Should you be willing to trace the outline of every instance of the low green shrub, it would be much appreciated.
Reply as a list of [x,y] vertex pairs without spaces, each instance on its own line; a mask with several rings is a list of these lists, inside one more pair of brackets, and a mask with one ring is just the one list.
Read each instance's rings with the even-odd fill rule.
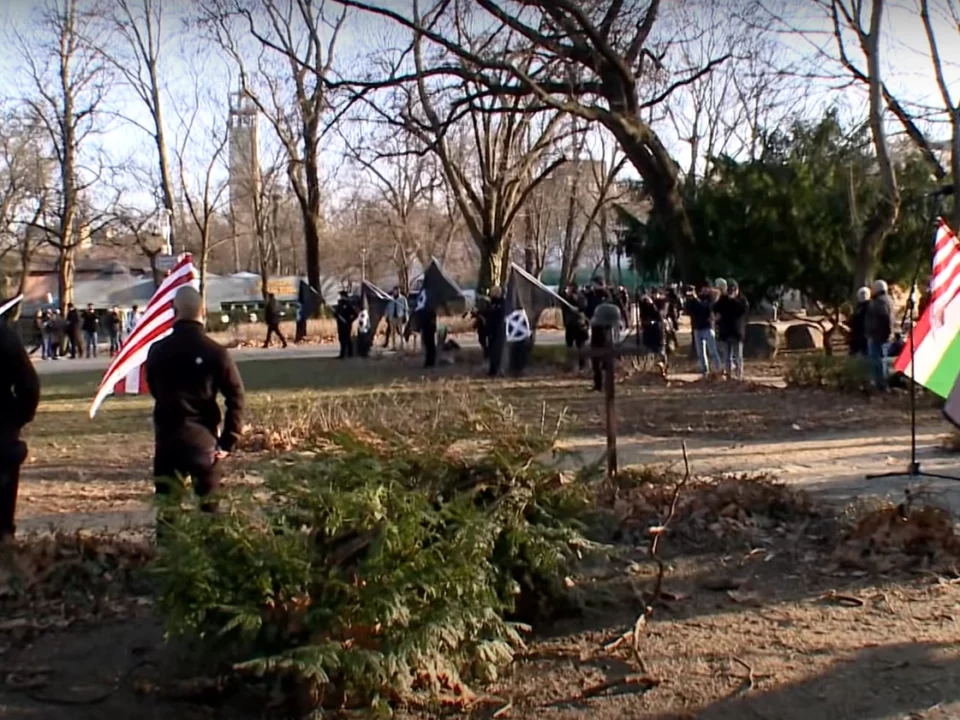
[[847,392],[866,392],[872,388],[872,369],[869,360],[860,356],[812,354],[800,356],[790,361],[784,373],[784,378],[788,386],[799,387],[811,387],[831,389]]
[[156,565],[160,602],[169,633],[192,641],[217,665],[300,688],[293,696],[310,698],[308,705],[388,708],[391,701],[419,694],[465,699],[469,680],[492,681],[522,643],[520,620],[532,620],[561,610],[568,599],[564,581],[578,548],[587,546],[578,522],[588,502],[584,479],[563,477],[550,463],[552,438],[516,423],[507,411],[492,408],[466,413],[417,435],[344,425],[313,437],[313,450],[273,460],[265,469],[263,485],[228,495],[220,515],[207,516],[186,504],[161,509],[165,519]]

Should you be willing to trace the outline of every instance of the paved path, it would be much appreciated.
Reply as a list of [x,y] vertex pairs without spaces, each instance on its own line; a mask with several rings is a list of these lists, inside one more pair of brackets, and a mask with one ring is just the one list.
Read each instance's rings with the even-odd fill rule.
[[[949,430],[944,424],[918,427],[918,458],[924,471],[953,476],[958,480],[936,479],[910,479],[904,473],[888,478],[866,479],[866,475],[905,471],[910,461],[910,437],[908,428],[893,427],[887,432],[837,433],[814,435],[799,432],[796,440],[738,443],[687,438],[688,455],[693,472],[702,474],[726,472],[769,473],[824,499],[844,504],[869,496],[887,496],[900,502],[905,488],[923,491],[933,501],[960,512],[960,454],[945,452],[940,446],[940,440]],[[618,447],[621,466],[681,463],[681,438],[634,437],[620,439]],[[603,455],[605,439],[584,437],[565,440],[563,446],[581,453],[584,460],[595,460]]]

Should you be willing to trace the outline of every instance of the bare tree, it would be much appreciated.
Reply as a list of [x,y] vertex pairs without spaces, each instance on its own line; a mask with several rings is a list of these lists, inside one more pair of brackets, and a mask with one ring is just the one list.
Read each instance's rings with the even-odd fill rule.
[[412,133],[399,132],[388,126],[381,125],[378,133],[363,132],[363,141],[355,142],[343,135],[350,159],[364,171],[364,179],[369,181],[375,190],[375,197],[381,207],[378,217],[383,229],[393,241],[388,253],[395,267],[399,286],[406,293],[410,288],[412,263],[416,261],[425,266],[434,250],[431,234],[425,224],[430,208],[430,198],[443,183],[436,159]]
[[[201,5],[204,24],[236,63],[240,73],[242,90],[266,119],[286,151],[288,177],[302,212],[306,264],[308,280],[313,287],[320,288],[320,239],[322,232],[322,210],[324,199],[319,158],[321,142],[333,121],[325,125],[331,106],[326,79],[331,72],[336,46],[346,12],[332,16],[323,0],[263,0],[253,3],[242,0],[205,0]],[[257,46],[252,49],[243,41],[251,37]]]
[[86,196],[87,212],[84,218],[85,195],[101,180],[106,168],[101,157],[95,168],[85,161],[81,150],[100,128],[99,112],[111,81],[109,68],[99,50],[102,34],[97,29],[97,14],[82,8],[77,0],[47,0],[37,11],[36,24],[28,37],[18,31],[16,41],[31,87],[26,102],[35,121],[41,125],[59,167],[58,189],[51,194],[48,218],[35,226],[44,233],[44,240],[58,251],[59,297],[61,308],[72,302],[75,265],[78,249],[105,225],[102,214],[94,218],[90,198]]
[[[865,222],[860,236],[854,270],[853,287],[859,287],[871,281],[886,236],[894,227],[900,212],[900,193],[893,162],[889,150],[884,123],[884,83],[881,75],[880,45],[884,0],[873,0],[868,18],[862,3],[857,0],[812,0],[828,13],[832,23],[834,38],[841,63],[855,79],[865,78],[868,91],[868,117],[883,193],[872,215]],[[861,68],[854,59],[846,39],[851,32],[855,37],[866,68]]]
[[[208,268],[210,253],[218,245],[226,242],[226,238],[214,240],[214,231],[225,204],[227,185],[225,177],[225,156],[228,140],[227,119],[212,109],[217,106],[214,97],[204,101],[198,81],[190,114],[180,114],[180,124],[175,152],[179,174],[182,198],[188,215],[198,235],[197,252],[201,294],[205,308]],[[206,127],[200,120],[201,113],[212,116],[212,121]]]
[[[172,219],[177,210],[174,179],[171,172],[164,117],[163,87],[161,81],[161,56],[164,27],[164,6],[167,0],[117,0],[105,14],[117,43],[109,45],[116,50],[102,50],[103,56],[127,86],[131,89],[150,116],[150,122],[146,125],[130,118],[126,118],[150,137],[156,152],[156,165],[159,182],[158,205],[166,210]],[[171,222],[171,245],[176,246],[174,231],[176,223]]]
[[[944,70],[944,63],[940,50],[930,6],[929,0],[918,0],[920,13],[929,47],[930,57],[937,84],[951,129],[950,156],[950,172],[955,184],[960,176],[960,98],[954,98]],[[960,35],[960,4],[955,0],[944,0],[946,7],[941,7],[940,19],[947,22],[941,22],[941,26],[951,27]],[[955,196],[951,221],[953,228],[960,228],[960,202]],[[929,141],[924,147],[929,150]],[[958,39],[955,35],[954,40]]]
[[[454,13],[458,3],[453,0],[438,0],[429,13],[420,13],[416,0],[411,15],[359,0],[337,0],[340,4],[391,19],[444,53],[445,58],[416,68],[416,75],[422,78],[445,75],[467,78],[493,94],[533,97],[543,105],[598,122],[612,133],[643,179],[659,213],[671,230],[681,270],[690,280],[699,274],[695,263],[693,229],[685,209],[679,183],[679,169],[659,136],[644,117],[649,109],[662,103],[677,89],[712,71],[731,56],[727,52],[699,66],[667,73],[669,42],[656,43],[652,35],[661,9],[660,0],[636,0],[584,3],[573,0],[532,0],[521,5],[493,0],[477,0],[475,4],[486,14],[471,25],[485,40],[470,45],[454,34],[437,28],[437,16]],[[538,62],[531,66],[514,62],[514,48],[486,40],[490,35],[502,37],[507,30],[515,37],[537,48]],[[673,75],[665,86],[655,87],[652,81],[655,75]],[[372,84],[359,81],[355,85],[368,88]],[[487,30],[491,24],[499,25],[500,30]]]

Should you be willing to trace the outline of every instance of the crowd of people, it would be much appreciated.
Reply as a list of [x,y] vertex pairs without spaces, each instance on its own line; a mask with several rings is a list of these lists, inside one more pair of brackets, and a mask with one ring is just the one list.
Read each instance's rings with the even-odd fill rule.
[[93,304],[88,304],[86,309],[81,311],[71,302],[62,314],[58,308],[37,310],[33,320],[33,344],[29,354],[39,352],[42,360],[97,358],[100,346],[105,338],[111,357],[118,353],[124,337],[132,331],[141,315],[136,304],[127,312],[115,305],[108,310],[97,310]]

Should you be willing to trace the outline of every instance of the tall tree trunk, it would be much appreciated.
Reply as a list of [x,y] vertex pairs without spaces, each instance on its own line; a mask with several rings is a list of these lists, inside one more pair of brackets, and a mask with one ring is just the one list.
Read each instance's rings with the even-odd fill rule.
[[74,282],[77,248],[76,244],[70,243],[61,249],[59,258],[58,273],[58,288],[61,313],[65,312],[68,305],[73,303],[74,287]]
[[605,284],[610,285],[612,278],[612,272],[610,259],[611,249],[611,245],[609,241],[608,218],[608,213],[604,210],[601,214],[599,222],[599,229],[601,242],[602,264],[604,280]]
[[869,34],[862,39],[868,67],[869,87],[869,119],[883,190],[877,206],[869,220],[859,242],[854,271],[854,289],[866,285],[873,279],[884,240],[897,221],[900,207],[900,195],[892,159],[889,154],[883,122],[884,101],[882,91],[879,42],[883,9],[883,0],[873,0]]
[[505,261],[508,249],[502,237],[493,237],[485,239],[480,248],[481,257],[478,278],[477,291],[489,291],[492,287],[501,285],[504,280],[508,263]]
[[648,125],[636,117],[618,114],[615,121],[604,123],[618,141],[624,153],[640,174],[646,190],[654,204],[654,211],[668,228],[683,282],[697,284],[704,280],[695,252],[695,241],[693,228],[686,210],[679,181],[677,166],[657,135]]

